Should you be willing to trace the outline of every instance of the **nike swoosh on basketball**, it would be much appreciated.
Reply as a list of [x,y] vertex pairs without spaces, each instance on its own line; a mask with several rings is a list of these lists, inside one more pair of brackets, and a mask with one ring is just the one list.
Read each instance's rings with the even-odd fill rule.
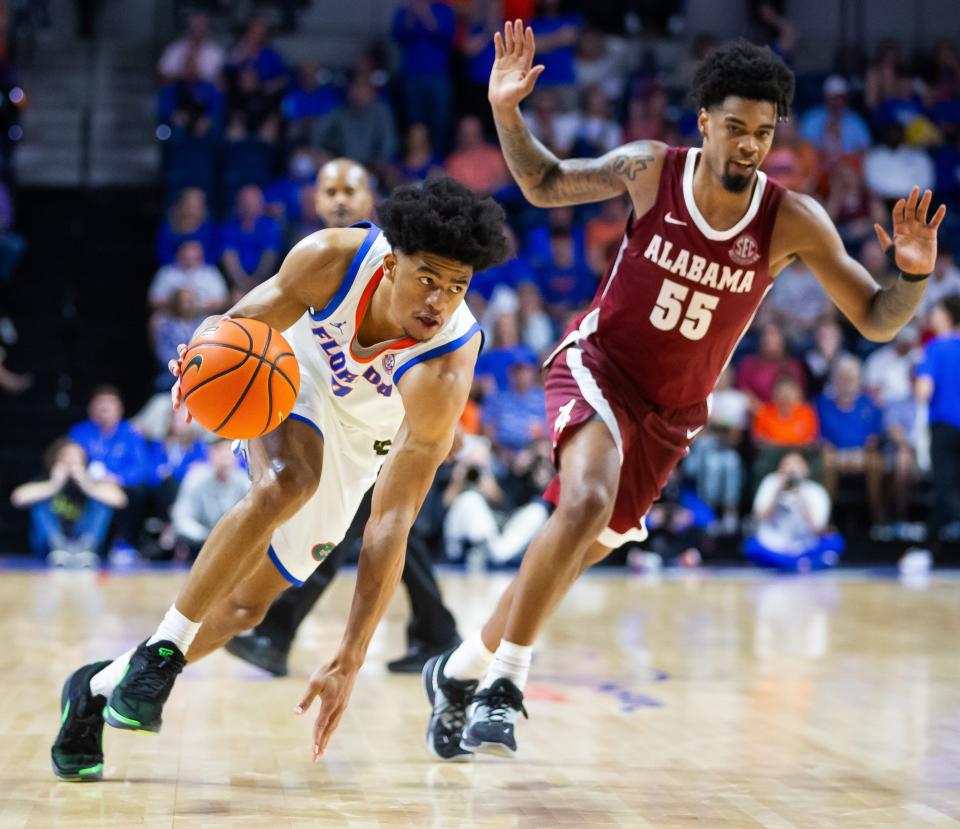
[[196,366],[198,374],[202,366],[203,358],[203,354],[197,354],[187,363],[182,372],[181,376],[186,374],[186,373],[191,367]]
[[701,426],[694,429],[687,429],[686,431],[687,439],[690,440],[694,438],[697,434],[703,430],[704,426]]
[[686,226],[687,224],[686,222],[673,218],[670,212],[668,212],[665,217],[665,221],[670,224],[677,225]]

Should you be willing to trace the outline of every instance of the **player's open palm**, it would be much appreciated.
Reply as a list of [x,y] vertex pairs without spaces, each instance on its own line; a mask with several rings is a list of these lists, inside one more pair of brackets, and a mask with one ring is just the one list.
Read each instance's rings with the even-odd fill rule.
[[946,207],[941,204],[929,222],[927,218],[933,192],[925,190],[921,199],[919,187],[913,187],[907,199],[899,199],[892,209],[893,231],[892,239],[880,225],[875,225],[875,231],[885,253],[891,244],[895,245],[894,256],[897,267],[905,274],[926,275],[934,270],[937,252],[937,231],[946,214]]
[[306,694],[294,710],[295,714],[303,714],[308,710],[315,699],[319,700],[320,707],[314,723],[312,745],[312,759],[314,763],[323,754],[332,735],[336,729],[347,706],[357,673],[334,665],[328,665],[317,669],[311,676]]
[[506,22],[502,37],[498,31],[494,36],[495,50],[495,59],[489,81],[488,98],[493,109],[516,107],[532,90],[537,79],[544,69],[543,65],[533,66],[535,48],[533,31],[518,19],[514,22]]

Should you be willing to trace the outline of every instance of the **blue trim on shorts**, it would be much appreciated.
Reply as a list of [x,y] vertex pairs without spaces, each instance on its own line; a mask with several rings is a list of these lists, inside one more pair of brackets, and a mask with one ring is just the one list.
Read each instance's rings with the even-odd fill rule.
[[298,587],[302,586],[304,582],[295,578],[284,566],[280,561],[272,545],[268,546],[268,556],[281,575],[294,586]]
[[287,420],[295,420],[303,422],[311,426],[323,439],[323,433],[319,426],[307,417],[296,413],[292,413],[287,416]]
[[475,322],[467,332],[456,339],[430,350],[424,352],[414,357],[397,369],[393,378],[394,385],[398,384],[404,373],[416,364],[447,354],[463,346],[479,332],[483,335],[480,325]]
[[357,273],[369,250],[381,231],[377,226],[370,222],[360,222],[350,226],[360,228],[365,227],[369,228],[367,235],[354,256],[348,269],[336,293],[326,305],[319,311],[310,310],[310,317],[316,321],[322,321],[331,315],[345,299],[355,280]]

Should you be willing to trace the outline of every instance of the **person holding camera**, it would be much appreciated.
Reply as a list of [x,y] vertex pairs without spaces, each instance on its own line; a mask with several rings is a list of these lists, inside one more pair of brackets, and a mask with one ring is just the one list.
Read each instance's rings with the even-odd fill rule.
[[810,479],[808,464],[800,452],[790,452],[782,458],[776,471],[766,475],[761,482],[754,500],[753,515],[757,523],[756,534],[745,541],[745,554],[757,566],[769,566],[788,571],[801,572],[827,568],[836,564],[845,547],[843,537],[826,531],[831,509],[831,501],[825,487]]

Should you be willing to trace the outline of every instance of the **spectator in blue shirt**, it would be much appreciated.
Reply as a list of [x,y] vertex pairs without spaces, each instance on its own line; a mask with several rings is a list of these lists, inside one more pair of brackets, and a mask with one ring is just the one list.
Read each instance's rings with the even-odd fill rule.
[[190,467],[207,459],[208,453],[206,444],[200,439],[201,430],[193,423],[187,423],[182,411],[172,413],[166,436],[161,439],[148,441],[148,486],[152,489],[162,517],[168,518],[181,483]]
[[170,209],[168,219],[159,228],[157,240],[157,258],[161,266],[174,263],[178,249],[185,241],[199,241],[203,247],[204,260],[207,264],[215,265],[220,257],[219,233],[216,225],[208,216],[206,193],[202,189],[190,187],[183,189]]
[[466,82],[463,92],[463,99],[460,103],[463,111],[480,117],[488,131],[493,128],[492,112],[487,99],[487,89],[490,75],[495,57],[494,34],[500,29],[503,23],[501,3],[490,0],[478,0],[471,5],[467,31],[461,45],[466,67]]
[[262,17],[254,16],[248,22],[243,34],[228,55],[227,64],[228,78],[232,79],[242,68],[253,68],[264,84],[267,92],[274,95],[279,95],[287,85],[289,78],[289,71],[282,56],[269,45],[270,39],[269,25]]
[[300,147],[291,152],[288,162],[286,175],[271,181],[264,191],[264,197],[269,213],[283,225],[288,225],[301,221],[302,191],[306,188],[312,189],[318,169],[315,155],[308,147]]
[[835,361],[828,389],[815,401],[823,443],[823,469],[824,483],[833,502],[836,498],[839,477],[851,475],[863,475],[866,480],[868,502],[874,524],[883,523],[883,501],[882,497],[883,463],[879,449],[883,428],[882,412],[863,391],[861,377],[861,364],[858,358],[845,354]]
[[279,223],[266,214],[263,193],[259,187],[251,184],[239,189],[236,201],[236,218],[226,224],[223,231],[223,248],[222,265],[236,293],[243,294],[272,275],[278,258],[282,235]]
[[926,347],[923,360],[917,370],[916,395],[921,400],[929,403],[930,448],[933,480],[934,504],[928,523],[928,537],[930,545],[937,546],[944,529],[951,535],[960,530],[960,293],[942,298],[934,308],[931,317],[931,325],[937,335]]
[[574,242],[569,229],[557,227],[551,230],[550,245],[552,260],[539,269],[538,282],[544,299],[553,314],[577,309],[587,303],[595,294],[598,282],[596,276],[584,262],[577,260],[574,254]]
[[504,448],[510,454],[524,449],[547,433],[544,394],[543,387],[537,384],[537,362],[535,357],[517,360],[509,367],[509,389],[498,391],[488,397],[484,404],[481,418],[487,433],[498,448]]
[[847,83],[841,76],[830,76],[824,83],[824,105],[810,110],[804,116],[801,121],[800,133],[802,138],[810,142],[829,157],[834,159],[843,155],[862,152],[871,146],[871,136],[867,125],[859,115],[847,107]]
[[123,487],[127,497],[127,506],[117,516],[114,549],[130,552],[139,535],[146,497],[146,483],[149,471],[148,453],[145,440],[129,421],[123,419],[124,407],[119,392],[114,386],[102,385],[93,390],[88,407],[89,419],[73,426],[67,435],[83,448],[89,461],[88,470],[91,478],[111,480]]
[[186,60],[182,76],[161,88],[159,99],[159,121],[170,127],[172,138],[177,139],[198,138],[217,138],[222,130],[225,104],[223,95],[215,84],[199,76],[196,56],[191,53]]
[[303,144],[308,141],[318,119],[338,106],[342,99],[335,86],[328,82],[330,72],[322,68],[319,61],[303,61],[298,67],[296,81],[283,97],[281,109],[287,126],[287,141],[294,145]]
[[557,87],[566,109],[575,103],[575,48],[582,22],[578,15],[566,14],[561,13],[561,0],[539,0],[536,13],[530,24],[536,38],[536,60],[545,67],[537,83],[540,88]]
[[509,369],[515,362],[537,362],[537,355],[531,348],[521,343],[518,315],[512,311],[507,311],[497,315],[494,325],[491,348],[482,352],[477,360],[475,375],[491,394],[496,390],[505,391],[510,388]]
[[402,53],[402,71],[405,111],[407,123],[425,123],[430,131],[432,147],[441,152],[447,147],[452,90],[450,67],[456,21],[454,11],[444,3],[427,0],[407,0],[395,13],[392,25],[392,34]]

